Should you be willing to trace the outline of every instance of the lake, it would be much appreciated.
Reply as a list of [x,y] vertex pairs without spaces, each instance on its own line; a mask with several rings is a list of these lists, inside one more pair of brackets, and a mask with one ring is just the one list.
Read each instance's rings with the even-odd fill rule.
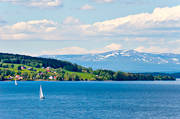
[[[37,82],[18,82],[18,86],[14,86],[14,82],[0,82],[0,119],[180,119],[180,81],[179,80],[175,81],[138,81],[116,82]],[[39,100],[39,87],[41,83],[46,100]]]

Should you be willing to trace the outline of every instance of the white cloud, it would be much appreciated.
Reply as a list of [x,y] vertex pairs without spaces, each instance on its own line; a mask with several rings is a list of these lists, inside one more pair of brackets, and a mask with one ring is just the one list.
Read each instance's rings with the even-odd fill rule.
[[15,4],[19,4],[29,6],[38,7],[42,8],[47,7],[55,7],[63,5],[62,4],[62,0],[0,0],[0,2],[7,2]]
[[54,7],[59,6],[63,3],[62,2],[61,0],[42,0],[38,1],[33,1],[29,3],[30,6],[39,7]]
[[84,10],[94,10],[94,7],[90,5],[87,4],[83,6],[79,9]]
[[50,36],[54,35],[51,33],[56,30],[57,26],[56,27],[57,23],[55,23],[55,22],[44,19],[45,20],[37,20],[24,22],[20,22],[10,26],[11,25],[7,25],[0,28],[0,35],[1,39],[6,40],[18,40],[35,39],[42,39],[48,36],[46,35],[48,34]]
[[110,3],[114,1],[115,0],[93,0],[100,3]]
[[28,39],[31,37],[29,35],[21,33],[16,33],[12,34],[0,34],[1,39],[5,39],[10,40],[10,39],[15,40],[24,39]]
[[109,49],[110,51],[113,50],[118,50],[122,48],[121,44],[117,44],[113,43],[111,44],[106,46],[105,49]]
[[45,19],[43,20],[36,20],[25,22],[20,22],[15,24],[9,27],[13,30],[16,31],[25,32],[23,31],[27,32],[25,31],[30,32],[37,32],[46,31],[50,31],[48,30],[56,27],[56,23],[52,21],[49,21]]
[[148,47],[140,46],[134,49],[139,52],[155,53],[175,53],[180,54],[180,48],[171,48],[165,47],[161,46],[163,47],[157,46],[152,46]]
[[51,51],[43,51],[42,50],[41,55],[48,55],[46,54],[51,55],[58,55],[73,54],[89,54],[102,53],[114,50],[118,50],[122,48],[120,44],[117,44],[113,43],[111,44],[110,44],[104,47],[105,48],[93,49],[91,50],[75,46],[71,47],[67,47],[59,49],[58,49]]
[[[0,28],[0,35],[2,39],[15,38],[13,39],[21,38],[20,40],[24,38],[29,39],[55,40],[82,40],[97,39],[95,40],[102,39],[110,39],[122,37],[127,37],[131,36],[131,38],[137,41],[141,41],[143,42],[147,40],[143,37],[157,37],[155,38],[162,37],[173,37],[180,38],[180,6],[169,8],[170,7],[161,8],[157,8],[151,13],[145,13],[133,15],[128,16],[102,22],[98,22],[91,24],[82,24],[80,20],[71,16],[66,18],[61,24],[54,22],[50,20],[35,20],[23,22],[19,22],[15,24],[11,25],[5,25]],[[129,43],[132,40],[127,39]],[[13,37],[16,36],[22,36],[20,37]],[[18,34],[24,34],[22,35],[16,35]]]
[[170,7],[161,8],[157,8],[151,13],[143,13],[115,19],[102,22],[95,22],[97,23],[82,26],[83,29],[86,30],[90,30],[92,32],[107,36],[126,35],[136,36],[141,35],[150,35],[155,36],[169,33],[173,34],[178,33],[180,32],[180,6],[175,6],[177,7],[168,8]]
[[162,48],[153,46],[147,48],[143,46],[139,46],[141,47],[137,47],[135,50],[139,52],[146,52],[153,53],[151,52],[156,53],[163,53],[168,51],[168,48],[164,48],[160,47]]
[[[50,40],[74,40],[85,39],[85,37],[82,33],[82,30],[80,26],[81,25],[80,20],[72,17],[67,17],[62,23],[62,24],[57,23],[53,21],[45,19],[43,20],[35,20],[23,22],[19,22],[15,24],[11,25],[5,25],[1,27],[0,28],[0,40],[29,40],[33,39]],[[19,35],[17,34],[25,34],[23,35],[27,37],[13,37],[15,36]]]
[[74,25],[72,24],[76,25],[79,25],[80,24],[80,20],[71,16],[70,16],[66,18],[65,19],[62,24],[65,25]]

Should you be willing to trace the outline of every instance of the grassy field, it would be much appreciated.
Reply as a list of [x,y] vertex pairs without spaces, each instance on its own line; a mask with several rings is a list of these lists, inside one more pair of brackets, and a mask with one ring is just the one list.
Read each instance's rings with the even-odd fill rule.
[[[53,69],[52,67],[50,72],[46,72],[48,71],[44,68],[37,68],[21,64],[13,64],[13,66],[12,68],[12,64],[6,63],[2,64],[7,66],[8,64],[8,68],[2,67],[0,67],[1,70],[8,70],[16,73],[14,74],[16,75],[13,76],[11,77],[15,77],[20,71],[21,76],[22,75],[26,73],[29,74],[34,74],[32,73],[38,74],[40,72],[47,73],[45,74],[49,76],[46,77],[53,76],[57,76],[58,74],[56,73],[57,69]],[[67,74],[71,76],[75,75],[79,77],[80,79],[87,80],[96,80],[95,77],[97,77],[93,74],[85,72],[76,72],[68,71],[63,69],[61,70],[65,73],[63,74]],[[25,67],[25,69],[18,70],[18,67]],[[7,78],[11,76],[11,75],[7,76],[5,77]],[[30,68],[32,68],[32,70],[27,70]],[[48,78],[45,80],[49,80]],[[39,79],[35,79],[33,80],[37,80]],[[13,78],[12,80],[14,80]]]
[[77,75],[83,79],[85,80],[86,79],[95,80],[95,75],[93,74],[88,73],[74,72],[67,71],[68,73],[72,75],[73,74]]

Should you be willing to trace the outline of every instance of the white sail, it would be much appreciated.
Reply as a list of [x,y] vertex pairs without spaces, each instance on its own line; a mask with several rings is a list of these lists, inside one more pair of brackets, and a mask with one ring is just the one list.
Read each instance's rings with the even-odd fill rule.
[[40,84],[40,99],[45,99],[44,94],[43,96],[42,86]]
[[15,85],[18,85],[16,79],[15,80]]

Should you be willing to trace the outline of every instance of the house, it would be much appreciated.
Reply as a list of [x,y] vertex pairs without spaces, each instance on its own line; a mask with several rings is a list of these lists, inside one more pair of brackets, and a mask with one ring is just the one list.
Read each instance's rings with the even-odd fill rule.
[[55,78],[52,76],[49,77],[50,81],[51,80]]
[[26,69],[26,67],[25,66],[21,66],[21,70]]
[[15,78],[19,80],[22,80],[24,78],[22,76],[18,75],[16,75]]
[[16,75],[15,78],[18,79],[20,78],[20,75]]
[[48,72],[50,72],[50,67],[47,67],[46,70]]

